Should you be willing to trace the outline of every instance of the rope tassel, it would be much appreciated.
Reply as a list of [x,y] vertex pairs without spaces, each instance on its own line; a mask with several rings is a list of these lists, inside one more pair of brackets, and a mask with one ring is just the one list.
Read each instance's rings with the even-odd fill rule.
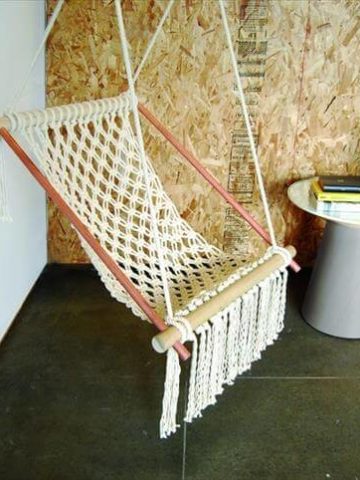
[[[197,335],[190,338],[193,343],[188,397],[185,418],[185,422],[192,422],[196,417],[201,417],[204,409],[216,403],[218,395],[222,393],[225,385],[231,385],[237,376],[250,369],[254,361],[261,359],[261,354],[278,336],[282,328],[285,311],[287,272],[286,268],[282,268],[271,275],[195,330]],[[160,424],[161,437],[165,438],[177,430],[178,425],[176,419],[179,388],[180,366],[178,356],[171,348],[168,353],[164,396],[163,401],[163,412]]]
[[162,406],[162,414],[160,422],[160,438],[166,438],[170,435],[175,432],[179,425],[176,422],[177,407],[178,403],[179,391],[180,375],[181,371],[178,354],[172,347],[167,354],[166,373]]

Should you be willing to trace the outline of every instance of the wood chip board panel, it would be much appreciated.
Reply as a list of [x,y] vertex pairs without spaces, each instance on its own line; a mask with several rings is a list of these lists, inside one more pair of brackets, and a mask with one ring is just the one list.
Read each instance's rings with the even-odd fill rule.
[[[346,0],[241,0],[228,2],[229,17],[249,103],[276,230],[280,240],[294,243],[301,252],[301,261],[312,262],[324,224],[292,207],[286,197],[286,182],[320,173],[359,173],[360,103],[360,65],[356,60],[360,46],[360,3]],[[177,0],[171,16],[138,82],[138,93],[141,99],[217,177],[264,225],[264,220],[254,177],[254,167],[250,158],[243,124],[234,95],[231,67],[216,3],[209,0]],[[48,43],[47,56],[47,101],[49,106],[116,95],[125,80],[112,1],[90,0],[68,0]],[[235,217],[205,182],[198,177],[151,128],[145,127],[145,138],[147,150],[169,194],[177,205],[182,216],[208,239],[229,251],[237,252],[246,259],[258,255],[265,246],[242,221]],[[123,6],[134,65],[138,64],[146,44],[154,30],[167,3],[159,0],[124,0]],[[51,261],[70,263],[87,261],[75,234],[60,213],[49,204],[49,253]],[[50,0],[48,6],[49,14],[56,3]]]

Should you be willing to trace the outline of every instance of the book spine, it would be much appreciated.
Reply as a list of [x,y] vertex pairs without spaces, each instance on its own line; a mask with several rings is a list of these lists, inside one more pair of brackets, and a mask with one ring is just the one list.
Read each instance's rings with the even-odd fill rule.
[[329,192],[325,192],[321,189],[320,184],[315,180],[311,185],[311,189],[319,201],[330,202],[337,202],[356,203],[360,203],[360,193]]
[[322,188],[324,192],[352,193],[360,193],[360,187],[358,186],[337,186],[323,185]]
[[345,193],[339,193],[321,192],[323,193],[318,193],[317,196],[318,200],[326,202],[334,202],[359,203],[360,201],[360,194],[351,193],[353,194]]

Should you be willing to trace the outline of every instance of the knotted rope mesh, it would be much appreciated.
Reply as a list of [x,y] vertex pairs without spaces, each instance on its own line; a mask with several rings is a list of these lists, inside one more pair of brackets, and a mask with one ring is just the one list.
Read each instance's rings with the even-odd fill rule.
[[[30,112],[9,114],[11,129],[21,131],[49,180],[104,248],[120,266],[160,315],[165,315],[164,297],[155,242],[151,226],[151,217],[145,189],[144,172],[131,119],[131,111],[128,92],[117,97]],[[163,187],[149,159],[147,158],[147,173],[150,178],[152,202],[156,210],[158,230],[161,237],[172,302],[175,311],[184,309],[195,298],[214,288],[242,266],[241,260],[229,256],[210,244],[182,219]],[[87,244],[82,240],[83,246],[112,296],[129,306],[137,316],[144,318],[144,314],[137,306]]]

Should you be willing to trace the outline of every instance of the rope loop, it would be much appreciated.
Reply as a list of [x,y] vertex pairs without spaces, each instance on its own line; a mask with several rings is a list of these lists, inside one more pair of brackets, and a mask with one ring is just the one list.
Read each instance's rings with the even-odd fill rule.
[[180,331],[181,335],[181,343],[184,343],[188,341],[193,341],[195,338],[195,334],[190,323],[185,317],[176,316],[171,319],[172,320],[168,319],[167,324],[175,327]]
[[[106,99],[102,99],[70,104],[62,106],[47,108],[43,110],[36,110],[24,112],[12,112],[6,113],[6,117],[10,122],[10,130],[13,132],[24,130],[26,128],[36,128],[45,127],[48,125],[62,124],[64,122],[78,122],[87,123],[91,120],[95,120],[108,114],[118,114],[120,111],[122,116],[129,111],[130,107],[129,98],[129,94],[126,92],[119,96]],[[134,99],[136,107],[137,105],[137,99]]]
[[292,257],[289,251],[285,248],[281,246],[277,245],[269,247],[268,251],[270,255],[278,254],[282,256],[284,260],[286,268],[292,261]]

